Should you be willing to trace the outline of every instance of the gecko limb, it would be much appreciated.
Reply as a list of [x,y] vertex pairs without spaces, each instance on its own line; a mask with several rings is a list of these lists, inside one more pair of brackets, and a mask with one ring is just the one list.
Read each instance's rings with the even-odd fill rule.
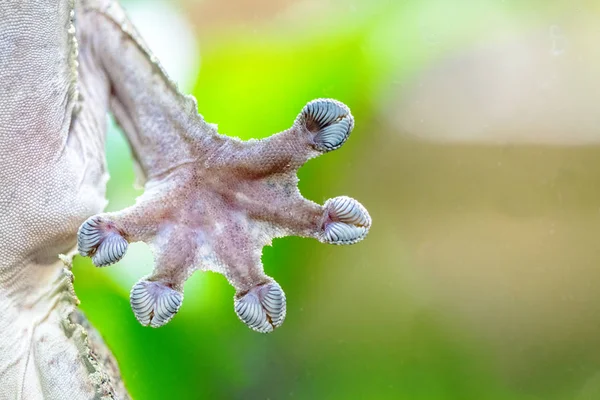
[[242,322],[257,332],[271,332],[283,323],[286,313],[286,297],[278,282],[265,274],[261,260],[262,248],[275,238],[293,235],[312,238],[324,243],[343,245],[356,243],[365,237],[371,225],[371,219],[365,208],[356,200],[343,196],[334,198],[321,205],[304,198],[298,190],[297,170],[308,160],[341,147],[348,138],[354,126],[354,119],[348,107],[339,101],[328,99],[313,100],[302,109],[290,128],[265,139],[244,141],[220,134],[198,114],[195,99],[181,94],[171,82],[116,3],[106,2],[105,6],[87,9],[83,14],[100,34],[94,43],[97,57],[112,84],[111,107],[124,131],[147,180],[144,193],[133,206],[118,212],[98,214],[89,218],[79,229],[79,251],[100,267],[112,264],[124,257],[128,243],[143,241],[149,245],[154,255],[154,271],[136,283],[130,294],[131,306],[138,321],[145,326],[159,327],[171,320],[182,306],[184,282],[196,271],[213,271],[224,275],[235,289],[234,310]]

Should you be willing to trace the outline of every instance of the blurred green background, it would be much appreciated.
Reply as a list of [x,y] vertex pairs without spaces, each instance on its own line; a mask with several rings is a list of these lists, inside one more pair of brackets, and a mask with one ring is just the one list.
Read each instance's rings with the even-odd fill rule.
[[[106,269],[94,269],[89,259],[75,258],[76,290],[85,313],[102,334],[118,360],[128,390],[135,399],[408,399],[413,400],[600,399],[600,188],[600,2],[592,1],[493,0],[484,1],[410,0],[215,0],[170,2],[166,1],[124,1],[125,7],[156,54],[182,89],[197,96],[199,111],[223,133],[245,139],[264,137],[289,127],[305,102],[318,97],[335,97],[350,106],[357,124],[345,147],[308,163],[299,172],[301,193],[319,203],[343,193],[358,199],[368,208],[375,223],[365,242],[349,247],[325,246],[305,238],[278,239],[262,253],[266,272],[276,278],[288,295],[287,322],[271,335],[256,334],[239,322],[233,310],[233,290],[221,275],[197,272],[186,284],[184,305],[173,321],[161,329],[142,328],[134,318],[128,301],[129,288],[152,269],[152,258],[145,244],[133,244],[123,262]],[[113,125],[107,142],[109,211],[129,206],[141,192],[133,188],[134,172],[127,144]]]

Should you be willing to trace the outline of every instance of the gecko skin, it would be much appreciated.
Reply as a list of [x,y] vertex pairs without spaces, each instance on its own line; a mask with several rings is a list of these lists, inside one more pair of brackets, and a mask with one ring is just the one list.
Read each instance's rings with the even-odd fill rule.
[[141,279],[131,290],[131,306],[139,322],[156,328],[165,324],[177,313],[182,303],[184,282],[196,270],[222,273],[235,289],[234,309],[241,320],[257,332],[269,332],[282,324],[286,313],[286,299],[282,289],[273,278],[265,275],[261,261],[262,248],[274,238],[291,235],[314,238],[324,243],[351,244],[362,240],[369,230],[371,220],[365,208],[355,200],[344,196],[331,199],[322,206],[303,198],[297,187],[297,171],[307,160],[338,148],[347,140],[354,123],[350,110],[336,100],[320,99],[308,103],[300,113],[291,128],[266,139],[245,141],[221,135],[198,114],[195,98],[180,93],[145,46],[119,6],[110,2],[101,2],[84,10],[82,18],[95,28],[93,46],[112,86],[110,105],[117,120],[124,130],[146,179],[145,190],[134,206],[121,211],[94,215],[81,225],[78,235],[79,254],[91,257],[95,265],[102,267],[118,262],[125,254],[129,243],[140,241],[148,243],[154,255],[155,265],[153,273]]
[[78,301],[74,293],[68,259],[59,260],[58,255],[74,252],[77,228],[88,216],[104,210],[107,175],[105,165],[104,142],[110,93],[110,84],[102,66],[97,63],[85,29],[75,29],[74,1],[26,0],[28,1],[0,1],[0,399],[91,399],[128,398],[114,359],[100,338],[77,309]]
[[[113,359],[96,335],[87,336],[72,288],[72,276],[58,255],[72,252],[76,243],[81,254],[90,256],[96,265],[105,266],[121,260],[130,242],[143,241],[149,244],[155,256],[155,272],[139,281],[131,290],[131,306],[140,323],[156,327],[167,323],[181,307],[184,281],[196,270],[221,272],[235,288],[234,310],[242,321],[257,332],[269,332],[281,325],[285,317],[285,296],[280,286],[263,272],[261,257],[262,247],[271,243],[272,238],[293,235],[315,238],[325,243],[352,244],[364,238],[372,222],[366,210],[352,198],[338,197],[319,205],[302,197],[297,188],[296,171],[309,159],[342,146],[355,124],[348,108],[335,100],[321,99],[307,103],[290,129],[263,140],[243,141],[218,134],[198,113],[195,99],[180,93],[147,48],[117,2],[109,0],[0,1],[0,309],[0,399],[127,398]],[[104,153],[106,113],[111,110],[125,133],[145,183],[145,192],[133,206],[117,213],[101,213],[106,204],[105,189],[107,178]]]

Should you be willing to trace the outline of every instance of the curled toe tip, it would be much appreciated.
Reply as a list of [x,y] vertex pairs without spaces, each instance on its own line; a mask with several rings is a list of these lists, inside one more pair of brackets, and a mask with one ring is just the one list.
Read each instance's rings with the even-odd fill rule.
[[284,293],[280,286],[275,282],[257,286],[253,288],[244,295],[234,300],[234,309],[240,320],[252,329],[258,332],[265,333],[271,332],[276,328],[282,325],[286,314],[286,298]]
[[325,230],[324,237],[324,241],[328,243],[340,245],[347,245],[356,243],[362,240],[366,237],[368,230],[364,227],[357,227],[345,223],[333,222],[328,224]]
[[368,233],[371,226],[371,219],[367,210],[357,200],[345,196],[341,196],[328,200],[325,206],[325,218],[323,234],[323,241],[328,243],[337,244],[354,244],[364,239]]
[[91,256],[94,264],[99,267],[107,266],[117,262],[125,255],[128,247],[128,241],[109,223],[98,216],[95,216],[90,218],[82,224],[78,231],[78,251],[81,256]]
[[98,217],[91,217],[83,223],[80,227],[78,231],[77,237],[78,241],[78,251],[80,255],[85,256],[89,256],[95,249],[99,244],[102,238],[102,233],[99,229],[99,224]]
[[354,119],[348,107],[341,102],[331,99],[318,99],[310,102],[305,106],[301,114],[304,123],[307,129],[314,134],[313,140],[315,148],[320,151],[325,152],[331,151],[341,147],[350,135],[354,125]]
[[131,291],[130,300],[132,309],[137,320],[143,325],[157,328],[164,325],[170,321],[178,311],[181,306],[183,299],[183,294],[161,283],[142,280],[134,285]]
[[92,257],[93,262],[96,266],[101,267],[107,266],[118,262],[126,253],[128,247],[128,243],[120,234],[112,233],[106,236],[97,249],[95,253]]

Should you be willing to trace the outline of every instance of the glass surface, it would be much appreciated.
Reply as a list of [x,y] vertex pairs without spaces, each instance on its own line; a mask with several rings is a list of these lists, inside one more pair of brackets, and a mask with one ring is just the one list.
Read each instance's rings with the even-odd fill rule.
[[[352,247],[326,246],[310,239],[284,238],[263,250],[264,269],[282,285],[288,300],[287,320],[273,335],[256,334],[239,322],[233,310],[233,290],[221,275],[198,272],[187,282],[182,310],[165,328],[142,328],[131,313],[128,297],[130,287],[153,267],[147,245],[134,244],[122,263],[96,270],[89,259],[75,258],[75,284],[82,308],[117,356],[127,388],[135,399],[306,399],[509,400],[591,400],[600,398],[600,117],[600,1],[479,1],[206,0],[199,2],[124,2],[141,31],[147,21],[159,39],[146,38],[173,77],[198,99],[199,110],[209,122],[218,123],[220,132],[245,139],[264,137],[289,127],[304,104],[315,97],[333,97],[350,106],[357,122],[349,141],[341,149],[309,162],[300,171],[300,190],[317,203],[344,193],[364,203],[374,220],[368,239]],[[133,189],[134,173],[126,142],[112,126],[107,146],[109,211],[132,204],[141,191]]]

